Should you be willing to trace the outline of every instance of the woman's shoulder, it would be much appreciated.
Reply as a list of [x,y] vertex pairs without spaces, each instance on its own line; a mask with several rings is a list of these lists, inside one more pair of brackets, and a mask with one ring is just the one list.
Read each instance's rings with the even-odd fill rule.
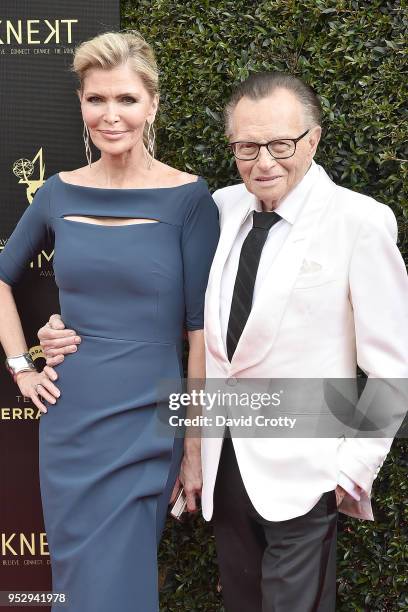
[[53,174],[39,184],[35,192],[32,204],[34,209],[40,208],[44,208],[49,210],[50,206],[50,202],[55,182],[57,175]]
[[157,162],[155,177],[155,181],[158,187],[179,187],[184,185],[196,183],[199,181],[200,177],[191,173],[175,168],[161,162]]
[[82,167],[68,171],[63,171],[59,172],[56,176],[63,182],[70,184],[81,186],[92,186],[92,179],[89,174],[89,170],[88,166],[84,166],[86,167]]
[[171,197],[173,202],[177,204],[178,209],[188,216],[199,205],[214,204],[205,179],[200,176],[168,166],[160,162],[160,166],[156,166],[156,173],[155,181],[158,187],[164,188],[162,193],[166,195],[166,202]]

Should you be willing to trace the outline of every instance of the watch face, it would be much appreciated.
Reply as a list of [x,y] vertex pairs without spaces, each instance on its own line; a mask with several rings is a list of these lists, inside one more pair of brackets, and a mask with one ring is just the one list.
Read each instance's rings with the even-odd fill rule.
[[24,369],[36,369],[30,355],[23,355],[16,357],[8,358],[6,361],[6,365],[10,372],[15,373]]

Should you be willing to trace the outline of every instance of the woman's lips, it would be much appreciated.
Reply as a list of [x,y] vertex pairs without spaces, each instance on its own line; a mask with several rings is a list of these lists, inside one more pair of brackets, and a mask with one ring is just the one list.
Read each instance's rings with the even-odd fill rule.
[[100,130],[100,133],[106,138],[110,140],[117,140],[124,136],[127,132],[125,131],[121,132],[117,131],[113,132],[109,131]]

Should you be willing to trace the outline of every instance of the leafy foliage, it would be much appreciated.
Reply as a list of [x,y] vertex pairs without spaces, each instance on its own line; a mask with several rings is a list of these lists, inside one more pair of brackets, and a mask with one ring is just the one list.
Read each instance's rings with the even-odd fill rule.
[[[399,221],[401,251],[408,257],[407,134],[405,110],[407,97],[407,69],[406,54],[407,4],[405,0],[216,0],[122,0],[122,27],[138,29],[155,48],[161,73],[161,102],[158,147],[160,160],[205,176],[213,189],[239,180],[223,134],[222,110],[234,84],[247,77],[250,71],[276,69],[299,75],[312,85],[320,96],[325,113],[323,138],[317,157],[336,182],[370,195],[392,207]],[[407,560],[407,488],[405,459],[408,448],[407,441],[398,440],[374,485],[375,523],[341,519],[338,552],[338,612],[378,612],[408,610],[408,597],[402,592]],[[161,566],[168,576],[162,594],[162,610],[218,612],[223,609],[219,594],[214,542],[210,527],[197,516],[185,525],[168,525],[161,549]]]

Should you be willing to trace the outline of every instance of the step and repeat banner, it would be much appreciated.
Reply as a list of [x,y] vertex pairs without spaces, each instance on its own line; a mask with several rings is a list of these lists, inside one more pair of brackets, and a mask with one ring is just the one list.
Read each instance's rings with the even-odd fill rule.
[[[82,41],[102,32],[119,29],[119,0],[65,0],[56,2],[49,0],[1,0],[0,7],[0,252],[6,243],[21,215],[31,203],[37,190],[48,177],[59,171],[72,169],[86,164],[82,132],[82,122],[76,90],[77,84],[70,70],[75,47]],[[38,422],[41,415],[31,401],[22,396],[4,368],[0,367],[0,590],[51,590],[51,582],[49,553],[42,518],[38,477]],[[31,355],[40,367],[45,364],[36,333],[52,312],[59,312],[58,296],[53,277],[53,247],[51,242],[45,244],[30,263],[14,293]],[[5,356],[1,351],[2,365]]]

